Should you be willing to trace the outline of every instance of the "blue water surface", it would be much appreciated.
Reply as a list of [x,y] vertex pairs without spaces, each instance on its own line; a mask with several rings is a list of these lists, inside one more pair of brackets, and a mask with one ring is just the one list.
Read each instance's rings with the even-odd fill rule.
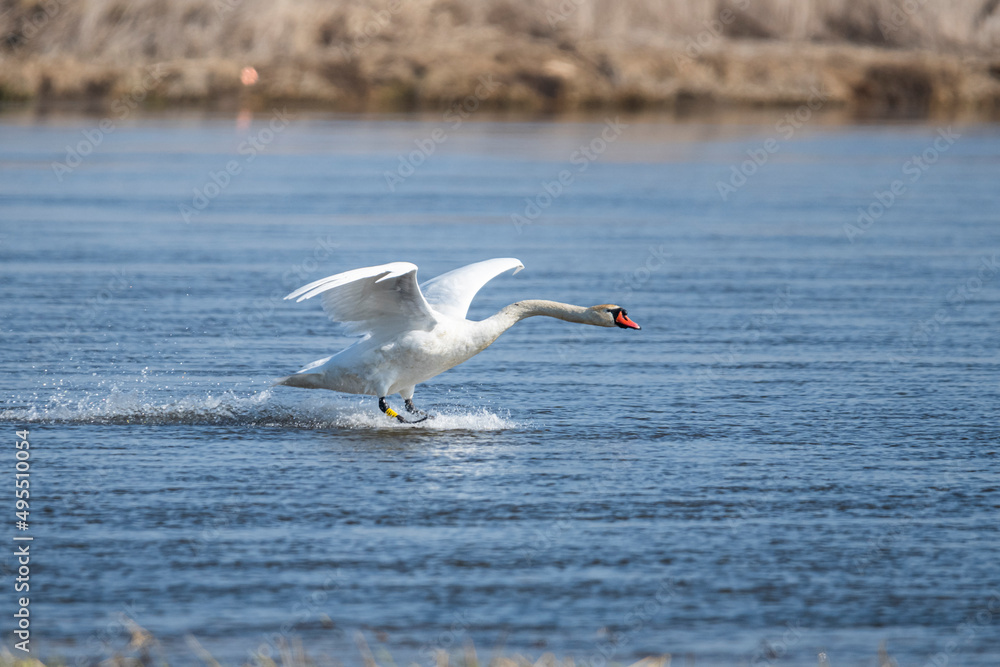
[[[777,130],[774,120],[737,126],[626,117],[619,135],[607,134],[605,120],[562,122],[471,119],[456,127],[442,117],[363,118],[297,114],[275,133],[265,112],[247,126],[232,118],[164,115],[117,119],[102,133],[97,117],[0,117],[0,290],[2,309],[0,419],[12,444],[16,428],[31,430],[32,644],[45,658],[87,664],[130,649],[126,616],[156,637],[161,653],[175,665],[199,661],[189,636],[224,664],[240,664],[297,637],[311,655],[359,666],[358,630],[382,664],[433,664],[436,649],[563,657],[598,667],[667,652],[686,665],[793,664],[874,665],[880,646],[901,664],[996,665],[1000,657],[1000,466],[997,409],[1000,392],[1000,127],[985,125],[834,126],[816,118],[789,137]],[[342,270],[397,260],[414,261],[424,279],[466,263],[504,255],[521,258],[527,269],[487,284],[469,312],[477,320],[520,298],[545,298],[585,305],[619,303],[643,326],[640,332],[580,326],[538,317],[518,324],[485,353],[418,388],[415,401],[439,417],[416,427],[385,420],[371,398],[271,386],[272,381],[348,345],[313,302],[294,304],[281,297],[302,284]],[[12,651],[14,556],[3,561],[3,640]],[[761,165],[750,160],[770,138],[777,147]],[[13,484],[13,444],[2,474]]]

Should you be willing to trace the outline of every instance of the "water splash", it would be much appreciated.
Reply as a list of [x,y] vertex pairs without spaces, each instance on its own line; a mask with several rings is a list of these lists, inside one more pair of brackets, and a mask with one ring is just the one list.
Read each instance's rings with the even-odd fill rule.
[[114,384],[108,390],[83,392],[60,390],[48,397],[16,398],[0,408],[0,421],[31,423],[59,423],[129,425],[239,425],[253,427],[278,427],[311,429],[338,428],[356,430],[391,430],[414,429],[425,431],[498,431],[517,427],[518,423],[485,408],[448,408],[437,413],[434,418],[417,424],[402,424],[379,413],[374,402],[336,396],[310,397],[298,401],[291,399],[277,400],[271,388],[244,394],[230,390],[219,393],[194,393],[178,398],[147,388],[124,390]]

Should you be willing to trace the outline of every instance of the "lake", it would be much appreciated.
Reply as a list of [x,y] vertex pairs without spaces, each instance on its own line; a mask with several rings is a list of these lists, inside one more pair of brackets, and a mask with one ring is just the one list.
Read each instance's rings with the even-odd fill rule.
[[[0,419],[12,444],[19,428],[31,431],[31,636],[33,652],[79,665],[98,661],[129,643],[123,615],[150,631],[174,665],[198,661],[189,635],[225,665],[276,654],[281,639],[300,638],[309,654],[360,666],[359,630],[380,664],[432,664],[436,649],[565,657],[595,667],[664,652],[689,665],[874,665],[880,645],[902,665],[993,665],[1000,659],[1000,423],[1000,265],[1000,126],[952,124],[851,125],[814,118],[789,126],[780,110],[740,123],[602,116],[568,121],[432,116],[329,116],[277,111],[255,115],[0,116],[0,285],[3,331]],[[605,330],[536,317],[516,325],[481,355],[417,388],[415,403],[438,416],[418,426],[396,424],[379,413],[374,398],[279,387],[271,382],[348,345],[313,300],[297,304],[281,298],[301,284],[348,269],[401,260],[417,263],[422,279],[489,257],[518,257],[527,269],[488,283],[471,306],[474,320],[524,298],[625,306],[642,331]],[[4,556],[4,642],[13,651],[16,556]],[[12,445],[3,473],[12,485],[16,462]]]

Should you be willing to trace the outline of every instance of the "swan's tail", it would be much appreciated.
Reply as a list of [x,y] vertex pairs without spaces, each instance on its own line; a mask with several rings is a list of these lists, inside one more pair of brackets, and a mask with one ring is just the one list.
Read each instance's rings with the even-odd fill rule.
[[312,362],[294,374],[276,379],[272,386],[281,386],[279,385],[306,388],[326,388],[322,381],[324,378],[324,373],[315,371],[332,359],[332,356]]
[[313,373],[298,373],[275,380],[272,386],[287,386],[305,388],[323,388],[321,383],[322,375]]

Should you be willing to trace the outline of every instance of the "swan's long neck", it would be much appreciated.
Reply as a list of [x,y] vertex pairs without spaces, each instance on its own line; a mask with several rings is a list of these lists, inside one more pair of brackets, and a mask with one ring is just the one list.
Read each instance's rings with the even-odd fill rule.
[[595,324],[593,313],[590,309],[574,305],[545,300],[525,300],[508,305],[490,318],[477,323],[480,334],[484,336],[485,342],[484,348],[517,322],[528,317],[539,316],[546,316],[570,322],[585,324]]

